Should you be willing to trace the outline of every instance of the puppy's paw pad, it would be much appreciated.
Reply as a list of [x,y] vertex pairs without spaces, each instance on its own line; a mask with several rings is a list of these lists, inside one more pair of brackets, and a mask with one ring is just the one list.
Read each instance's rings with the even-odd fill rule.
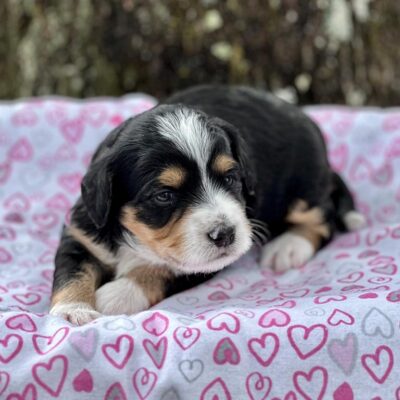
[[75,325],[83,325],[93,321],[101,316],[101,314],[92,308],[89,304],[83,303],[71,303],[67,304],[57,304],[50,309],[50,314],[56,316],[61,317]]
[[127,278],[119,278],[117,280],[107,283],[99,288],[96,292],[96,309],[106,315],[114,315],[123,314],[130,315],[146,309],[150,306],[149,302],[141,287],[132,280]]
[[263,247],[261,258],[261,266],[264,268],[272,268],[279,272],[283,272],[292,268],[299,268],[309,260],[314,255],[315,251],[311,242],[303,237],[289,232],[287,232],[278,237],[268,244]]

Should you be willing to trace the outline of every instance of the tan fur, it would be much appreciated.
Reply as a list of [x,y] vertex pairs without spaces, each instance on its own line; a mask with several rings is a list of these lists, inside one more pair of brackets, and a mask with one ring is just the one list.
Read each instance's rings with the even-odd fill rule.
[[224,174],[234,167],[236,165],[236,161],[231,157],[227,155],[223,154],[217,156],[214,161],[212,167],[216,173]]
[[82,271],[64,287],[53,293],[51,301],[51,305],[52,307],[57,304],[80,303],[86,303],[93,307],[95,306],[95,291],[97,284],[98,276],[90,264],[82,264]]
[[80,243],[93,255],[99,260],[103,263],[107,265],[115,265],[118,260],[106,247],[101,244],[93,242],[93,239],[80,229],[73,225],[72,225],[67,228],[67,232],[76,240]]
[[310,241],[316,249],[319,249],[322,239],[329,237],[330,233],[329,227],[325,222],[322,210],[318,207],[309,208],[308,204],[303,200],[298,200],[290,210],[286,218],[286,221],[294,225],[291,229],[291,231],[304,237]]
[[186,175],[186,171],[180,167],[174,166],[167,168],[163,170],[158,179],[160,183],[166,186],[172,187],[175,188],[179,188],[183,183],[185,179]]
[[159,302],[165,298],[165,290],[167,281],[173,278],[172,272],[166,268],[161,267],[144,266],[140,267],[137,267],[124,276],[133,280],[135,284],[139,285],[143,291],[149,302],[151,306]]
[[182,248],[184,236],[183,227],[184,223],[188,217],[188,212],[179,219],[173,219],[165,226],[159,229],[154,229],[139,221],[136,216],[136,211],[133,207],[125,206],[122,210],[121,224],[138,238],[141,243],[149,247],[157,254],[164,259],[179,256],[182,252]]

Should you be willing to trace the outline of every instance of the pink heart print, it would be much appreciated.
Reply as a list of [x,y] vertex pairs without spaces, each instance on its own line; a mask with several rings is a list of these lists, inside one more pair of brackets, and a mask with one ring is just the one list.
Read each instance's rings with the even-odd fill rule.
[[251,400],[265,400],[267,399],[272,388],[272,380],[267,376],[262,376],[259,372],[250,373],[246,379],[246,390],[248,395]]
[[346,382],[345,382],[337,388],[334,392],[333,396],[333,400],[354,400],[354,394],[352,389],[350,385]]
[[88,393],[92,392],[93,388],[93,380],[92,376],[88,370],[87,369],[83,369],[74,379],[72,383],[73,387],[76,392],[84,392]]
[[314,367],[308,372],[298,371],[294,374],[293,378],[293,382],[296,389],[305,399],[323,400],[326,391],[328,380],[328,374],[325,368],[321,367]]
[[54,397],[58,397],[61,392],[65,382],[67,374],[68,368],[68,359],[63,355],[57,355],[52,358],[47,362],[42,362],[35,364],[32,368],[32,374],[36,382],[47,392]]
[[28,314],[18,314],[7,319],[6,324],[6,325],[9,329],[18,330],[22,330],[22,331],[31,333],[37,331],[37,328],[35,323],[32,319]]
[[0,371],[0,396],[7,390],[10,380],[10,374],[4,371]]
[[287,326],[290,322],[290,316],[285,312],[281,310],[275,309],[273,309],[266,312],[261,316],[259,320],[259,324],[260,326],[265,328],[269,328],[273,326],[282,327]]
[[196,328],[186,327],[179,327],[175,329],[173,336],[176,342],[181,348],[182,350],[186,350],[192,346],[196,343],[200,336],[200,330]]
[[232,397],[226,385],[226,384],[222,378],[218,377],[208,384],[201,393],[200,400],[232,400]]
[[28,139],[24,138],[22,138],[19,140],[10,148],[9,153],[9,158],[14,161],[26,162],[31,160],[33,155],[33,149],[31,144]]
[[63,342],[67,336],[69,331],[69,327],[62,327],[57,330],[53,335],[49,336],[34,334],[32,337],[33,344],[35,349],[37,353],[43,355],[48,353],[59,346]]
[[383,345],[379,346],[373,354],[366,354],[362,355],[361,360],[362,364],[364,368],[368,373],[371,378],[378,384],[382,384],[386,381],[390,374],[393,368],[394,361],[393,352],[387,345]]
[[111,365],[118,369],[123,369],[129,360],[133,352],[134,348],[134,341],[132,337],[128,335],[123,334],[118,337],[115,343],[107,343],[102,346],[102,351],[104,355]]
[[274,333],[267,332],[259,338],[254,338],[250,339],[248,343],[248,347],[250,352],[260,364],[264,367],[268,367],[272,362],[276,356],[278,352],[279,348],[279,340],[278,336]]
[[20,352],[23,346],[23,340],[21,336],[16,334],[8,334],[2,339],[0,339],[0,362],[6,364],[13,360]]
[[26,386],[21,394],[16,393],[12,393],[7,396],[7,400],[38,400],[36,387],[32,384],[31,383]]
[[133,385],[136,392],[140,400],[144,400],[148,398],[155,386],[158,378],[156,374],[148,369],[143,367],[138,369],[133,376]]
[[218,342],[214,350],[213,357],[215,363],[219,365],[229,364],[234,365],[239,364],[241,359],[239,350],[234,343],[229,337],[225,337]]
[[148,339],[144,339],[143,344],[144,349],[155,365],[158,369],[162,368],[165,361],[168,349],[168,339],[165,337],[163,337],[155,343]]
[[212,330],[219,331],[224,330],[228,332],[233,334],[237,334],[240,329],[240,322],[238,318],[234,315],[230,313],[224,312],[213,317],[207,321],[207,327]]
[[127,397],[125,392],[122,386],[119,382],[116,382],[109,387],[105,395],[104,400],[127,400]]
[[154,312],[149,318],[143,321],[143,328],[149,333],[156,336],[160,336],[164,333],[165,333],[168,328],[169,324],[169,321],[167,317],[158,312]]

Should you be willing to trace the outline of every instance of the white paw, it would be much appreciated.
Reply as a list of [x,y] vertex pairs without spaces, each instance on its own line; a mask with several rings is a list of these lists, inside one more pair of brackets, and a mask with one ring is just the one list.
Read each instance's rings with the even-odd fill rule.
[[67,303],[65,304],[57,304],[53,306],[49,313],[52,315],[64,318],[65,319],[73,324],[78,325],[83,325],[101,317],[101,314],[93,309],[89,304],[85,303]]
[[299,268],[304,264],[314,255],[315,251],[311,242],[303,237],[289,232],[285,232],[263,247],[261,258],[261,266],[265,268],[272,268],[278,272],[283,272],[292,268]]
[[365,227],[366,227],[367,223],[366,217],[362,214],[358,212],[353,210],[345,214],[343,219],[346,227],[349,231],[354,231],[359,230]]
[[100,312],[106,315],[114,315],[123,314],[130,315],[149,308],[150,304],[141,287],[133,282],[131,279],[125,278],[119,278],[117,280],[107,283],[99,288],[96,292],[96,309]]

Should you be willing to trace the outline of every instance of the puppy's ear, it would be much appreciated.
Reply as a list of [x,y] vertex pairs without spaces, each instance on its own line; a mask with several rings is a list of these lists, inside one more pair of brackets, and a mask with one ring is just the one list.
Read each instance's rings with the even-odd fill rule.
[[113,178],[109,164],[109,156],[99,158],[91,164],[88,171],[82,181],[81,187],[82,199],[88,214],[92,221],[99,230],[106,225],[111,208],[112,198],[112,182]]
[[224,130],[230,142],[232,154],[241,167],[243,178],[242,182],[244,191],[244,195],[248,209],[253,210],[256,208],[256,180],[255,171],[250,156],[248,147],[239,130],[231,124],[219,118],[212,119],[217,126]]

